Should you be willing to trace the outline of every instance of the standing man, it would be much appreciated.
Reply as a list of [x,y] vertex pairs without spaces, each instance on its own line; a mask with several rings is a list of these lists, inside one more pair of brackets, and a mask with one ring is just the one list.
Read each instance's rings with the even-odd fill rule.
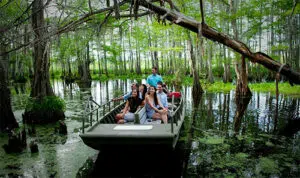
[[153,87],[157,88],[157,82],[161,81],[162,83],[162,78],[161,76],[157,74],[157,67],[153,66],[155,67],[152,67],[152,74],[147,77],[147,83],[148,87],[151,86],[155,86]]

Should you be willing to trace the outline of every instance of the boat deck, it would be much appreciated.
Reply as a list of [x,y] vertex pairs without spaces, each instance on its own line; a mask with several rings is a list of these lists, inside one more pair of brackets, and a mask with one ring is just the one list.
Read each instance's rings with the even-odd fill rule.
[[122,137],[127,137],[132,135],[134,137],[172,137],[175,135],[171,133],[171,125],[169,124],[164,124],[144,125],[126,125],[106,124],[99,124],[98,126],[86,133],[84,134],[88,137],[93,137],[93,135],[97,136],[98,137],[117,137],[115,136]]

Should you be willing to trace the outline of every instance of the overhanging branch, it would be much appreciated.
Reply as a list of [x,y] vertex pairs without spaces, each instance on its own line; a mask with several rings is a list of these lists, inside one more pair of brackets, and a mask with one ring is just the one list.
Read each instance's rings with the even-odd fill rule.
[[155,5],[145,0],[139,0],[139,4],[144,7],[147,8],[160,15],[165,15],[166,19],[176,24],[194,32],[198,33],[199,26],[201,27],[201,31],[203,36],[213,41],[216,41],[223,44],[239,53],[248,58],[251,62],[258,63],[262,65],[272,71],[279,72],[284,75],[289,79],[291,84],[295,83],[296,84],[300,84],[300,73],[293,70],[286,65],[280,63],[276,61],[267,55],[261,52],[257,52],[255,53],[251,52],[249,48],[243,43],[234,39],[223,33],[219,32],[205,24],[206,23],[201,23],[197,21],[178,12],[172,11],[168,9]]
[[[77,27],[83,23],[88,21],[92,19],[90,18],[96,14],[98,14],[113,10],[115,8],[112,6],[109,7],[97,10],[90,12],[89,13],[84,15],[80,18],[76,20],[70,22],[63,26],[58,28],[56,31],[50,32],[42,39],[37,40],[33,40],[27,43],[23,44],[20,45],[14,48],[4,52],[0,52],[0,56],[2,56],[14,51],[16,51],[22,48],[33,44],[39,41],[39,40],[43,40],[51,38],[53,36],[61,34],[69,31],[76,28]],[[120,1],[119,6],[121,6],[129,2],[129,0],[125,0],[121,2]]]

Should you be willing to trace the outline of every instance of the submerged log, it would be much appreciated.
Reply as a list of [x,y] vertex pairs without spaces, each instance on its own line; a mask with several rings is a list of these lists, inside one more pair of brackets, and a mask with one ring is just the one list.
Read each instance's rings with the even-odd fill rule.
[[183,27],[196,33],[201,32],[203,36],[213,41],[216,41],[225,45],[229,47],[239,53],[248,58],[251,62],[260,64],[272,71],[279,72],[284,75],[289,79],[291,85],[296,84],[300,84],[300,73],[291,69],[287,64],[281,64],[280,62],[276,61],[269,56],[261,52],[257,52],[255,53],[251,52],[249,48],[243,43],[239,41],[235,40],[227,35],[216,30],[210,27],[203,22],[201,23],[190,17],[188,17],[178,12],[167,9],[153,4],[145,0],[139,0],[139,4],[144,7],[151,10],[156,13],[163,16],[168,20],[178,25]]

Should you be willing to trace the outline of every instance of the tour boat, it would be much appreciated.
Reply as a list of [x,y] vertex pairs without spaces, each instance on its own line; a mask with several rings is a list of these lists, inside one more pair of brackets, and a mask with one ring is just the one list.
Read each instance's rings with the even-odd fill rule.
[[[126,101],[114,107],[110,106],[112,102],[109,102],[104,105],[100,105],[91,99],[90,98],[87,107],[89,110],[83,120],[83,127],[80,136],[85,144],[90,147],[99,150],[106,148],[114,148],[138,146],[162,146],[174,149],[178,140],[181,128],[184,121],[185,112],[183,106],[183,97],[180,92],[175,92],[168,97],[169,111],[169,120],[166,125],[159,120],[154,121],[146,116],[146,110],[144,106],[135,112],[135,121],[131,123],[121,124],[117,124],[115,121],[115,116],[124,108]],[[86,119],[89,119],[88,129],[86,127]],[[99,112],[105,114],[99,119]],[[92,103],[96,104],[97,108],[93,108]]]

